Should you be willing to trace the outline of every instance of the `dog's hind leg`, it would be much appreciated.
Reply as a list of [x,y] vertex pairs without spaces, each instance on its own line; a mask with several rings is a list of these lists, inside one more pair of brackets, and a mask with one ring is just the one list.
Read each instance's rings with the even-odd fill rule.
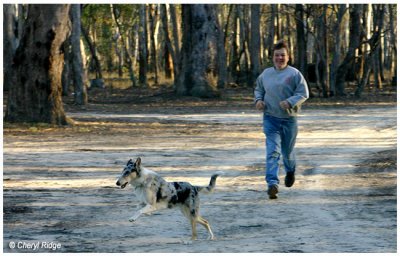
[[191,218],[190,222],[191,220],[192,233],[192,237],[191,239],[193,240],[197,240],[197,226],[196,228],[197,223],[196,219],[193,217],[191,217]]
[[208,239],[210,240],[214,240],[214,235],[211,229],[209,222],[205,219],[200,216],[198,216],[196,220],[199,223],[205,227],[209,233],[209,235]]

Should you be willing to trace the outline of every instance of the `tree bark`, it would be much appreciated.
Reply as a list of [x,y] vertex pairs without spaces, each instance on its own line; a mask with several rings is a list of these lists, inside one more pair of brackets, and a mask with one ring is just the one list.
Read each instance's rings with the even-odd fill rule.
[[182,59],[179,77],[175,88],[178,95],[189,95],[197,97],[214,97],[218,95],[216,90],[218,79],[217,61],[218,57],[217,45],[218,35],[218,24],[216,21],[215,5],[195,4],[197,5],[182,5],[182,11],[183,31]]
[[[390,22],[389,24],[390,36],[390,40],[391,46],[393,50],[392,54],[390,56],[391,60],[390,63],[391,67],[390,69],[392,77],[392,84],[397,85],[397,32],[397,26],[395,26],[394,22]],[[389,5],[389,20],[396,20],[397,11],[396,13],[396,11],[397,5]]]
[[[316,42],[317,48],[317,60],[316,68],[317,78],[317,82],[321,85],[323,97],[325,98],[330,97],[328,87],[329,83],[329,79],[328,50],[329,49],[328,45],[326,24],[327,22],[327,16],[326,18],[328,6],[324,5],[320,8],[322,9],[318,15],[317,20],[317,26],[316,24],[317,32]],[[319,67],[321,67],[322,72],[320,77],[319,73]]]
[[3,4],[3,15],[4,19],[3,24],[3,57],[4,87],[4,91],[8,91],[11,86],[12,86],[11,79],[13,71],[12,66],[14,56],[17,46],[17,39],[15,34],[16,28],[16,10],[15,5],[11,4]]
[[102,74],[102,70],[101,66],[100,61],[97,55],[97,51],[95,46],[89,35],[88,31],[84,28],[82,24],[81,25],[81,31],[83,36],[89,47],[90,52],[92,56],[93,60],[95,64],[96,72],[96,79],[101,79],[103,78]]
[[149,37],[150,35],[150,66],[152,70],[150,70],[154,72],[154,84],[158,86],[158,67],[157,63],[156,42],[156,33],[155,29],[156,25],[156,20],[158,15],[157,13],[157,9],[152,5],[154,4],[149,4],[148,8],[148,12],[150,32]]
[[267,47],[268,53],[267,57],[272,61],[272,49],[274,44],[275,34],[275,21],[277,14],[277,8],[276,4],[272,4],[270,7],[271,11],[270,12],[270,17],[267,25],[268,29],[268,33],[266,38],[265,45]]
[[229,61],[228,74],[230,78],[231,79],[228,80],[237,82],[239,73],[238,75],[239,59],[240,59],[238,49],[237,39],[238,35],[237,31],[238,31],[237,21],[238,17],[238,12],[235,10],[238,8],[236,4],[233,11],[233,13],[232,32],[230,38],[230,45],[231,45],[229,53]]
[[218,74],[217,88],[220,89],[224,89],[228,81],[228,76],[226,60],[225,42],[224,33],[221,28],[220,22],[218,18],[218,15],[215,16],[216,20],[216,29],[215,34],[216,32],[217,50],[217,70]]
[[330,76],[330,89],[331,95],[345,96],[346,95],[344,91],[339,91],[336,87],[336,77],[337,69],[339,65],[341,54],[340,45],[342,41],[341,38],[341,25],[344,15],[346,11],[346,5],[341,3],[338,7],[337,14],[337,20],[333,27],[335,41],[333,57],[330,70],[331,71]]
[[128,68],[129,72],[130,79],[132,84],[132,88],[136,86],[136,79],[133,68],[132,62],[132,58],[128,50],[128,48],[126,42],[124,33],[121,28],[121,25],[119,21],[119,15],[114,5],[112,3],[110,6],[112,15],[116,25],[116,31],[120,38],[122,48],[125,54],[124,54]]
[[73,73],[71,69],[72,65],[71,64],[71,39],[70,37],[65,40],[65,41],[62,47],[63,47],[64,57],[64,62],[62,74],[62,96],[68,96],[70,91],[70,87],[72,84],[72,73]]
[[307,44],[305,36],[304,15],[304,9],[302,4],[296,4],[295,8],[296,24],[296,32],[297,44],[296,59],[295,63],[301,73],[306,75],[307,73],[307,53],[306,55],[307,49]]
[[180,58],[180,46],[179,42],[181,42],[180,38],[181,39],[178,26],[177,23],[177,17],[174,3],[169,5],[169,10],[172,26],[172,37],[174,49],[175,56],[177,63],[176,67],[177,69],[176,71],[178,71]]
[[5,120],[9,122],[41,122],[60,125],[67,125],[67,120],[62,103],[61,74],[63,67],[64,57],[60,49],[70,30],[69,21],[69,13],[70,5],[65,4],[45,5],[40,5],[34,4],[29,6],[28,15],[22,39],[15,55],[13,67],[15,74],[12,79],[14,85],[10,91]]
[[345,57],[337,69],[336,76],[336,87],[339,94],[344,94],[345,86],[345,79],[346,75],[355,64],[356,53],[356,49],[360,46],[361,34],[361,19],[362,5],[356,4],[352,4],[350,7],[350,40],[348,49]]
[[78,4],[71,4],[71,15],[72,27],[71,38],[72,54],[71,58],[72,62],[73,79],[74,87],[74,98],[75,104],[80,105],[86,105],[88,101],[87,94],[87,90],[85,78],[84,69],[81,50],[80,44],[81,28],[81,6]]
[[250,69],[249,64],[248,43],[249,36],[248,35],[247,22],[244,21],[245,17],[244,18],[245,7],[242,5],[238,5],[237,11],[238,15],[239,27],[239,59],[240,73],[244,74],[245,77],[249,76],[249,71]]
[[165,72],[165,77],[169,79],[172,78],[172,70],[174,70],[174,79],[176,76],[175,70],[176,60],[173,48],[171,42],[169,34],[168,24],[167,11],[166,4],[161,4],[160,7],[160,16],[162,23],[162,27],[164,34],[165,39],[163,53],[164,58]]
[[260,53],[261,49],[260,44],[260,5],[258,4],[252,4],[251,7],[251,27],[250,50],[250,58],[251,62],[250,67],[251,73],[248,85],[250,86],[254,86],[255,81],[259,75],[260,73]]
[[139,29],[139,84],[143,86],[147,86],[147,71],[148,67],[147,64],[147,57],[148,53],[147,48],[147,32],[146,11],[146,6],[145,4],[141,4],[139,8],[140,8],[139,13],[139,18],[140,22]]
[[358,85],[355,92],[355,96],[359,98],[361,97],[365,87],[368,83],[373,63],[373,56],[380,46],[380,40],[381,34],[383,27],[384,8],[380,8],[379,6],[374,9],[374,16],[377,18],[374,22],[374,29],[373,33],[370,38],[368,38],[367,42],[369,46],[370,50],[368,54],[366,54],[365,58],[365,62],[363,68],[363,74],[361,82]]

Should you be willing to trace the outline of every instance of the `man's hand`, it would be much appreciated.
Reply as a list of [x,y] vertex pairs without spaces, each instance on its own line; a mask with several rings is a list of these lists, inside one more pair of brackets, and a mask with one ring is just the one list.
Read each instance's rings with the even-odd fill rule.
[[280,107],[285,110],[288,109],[292,108],[291,107],[291,106],[287,100],[282,101],[280,103]]
[[263,111],[265,107],[265,103],[261,100],[258,100],[256,103],[256,109],[260,111]]

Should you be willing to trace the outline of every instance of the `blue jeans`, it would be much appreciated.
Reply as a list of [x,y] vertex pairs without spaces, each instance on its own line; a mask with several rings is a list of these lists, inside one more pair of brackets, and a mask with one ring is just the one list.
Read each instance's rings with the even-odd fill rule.
[[278,176],[279,170],[279,161],[282,154],[284,166],[286,172],[295,172],[296,167],[296,163],[294,149],[298,131],[297,120],[295,117],[289,118],[279,118],[267,115],[264,114],[263,126],[266,139],[266,181],[269,186],[279,184],[279,180]]

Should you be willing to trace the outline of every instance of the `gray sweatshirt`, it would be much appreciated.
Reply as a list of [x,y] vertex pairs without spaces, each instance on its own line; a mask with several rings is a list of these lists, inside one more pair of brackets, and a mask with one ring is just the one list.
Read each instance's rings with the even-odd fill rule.
[[[301,73],[295,67],[288,66],[282,70],[278,70],[273,67],[265,69],[257,79],[256,82],[256,87],[254,92],[255,96],[255,103],[259,100],[264,101],[265,105],[264,113],[279,118],[286,118],[296,116],[300,110],[301,104],[307,100],[309,96],[309,94],[306,81]],[[287,100],[292,108],[286,110],[282,109],[279,104],[282,100]]]

